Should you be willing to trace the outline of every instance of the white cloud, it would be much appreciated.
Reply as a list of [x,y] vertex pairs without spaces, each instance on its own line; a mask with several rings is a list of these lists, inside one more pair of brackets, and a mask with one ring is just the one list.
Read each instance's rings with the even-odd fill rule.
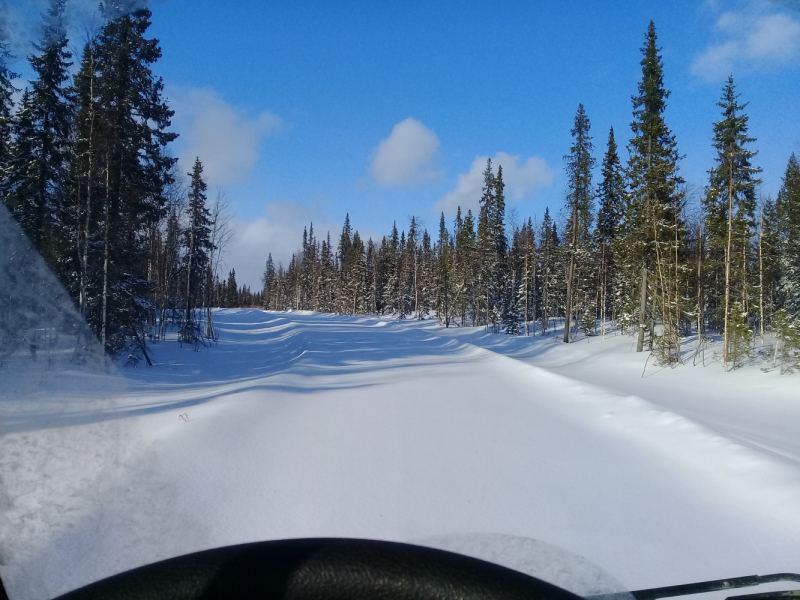
[[198,156],[204,166],[204,173],[210,183],[217,185],[247,181],[258,159],[263,140],[281,129],[282,123],[281,118],[267,110],[252,118],[227,102],[211,88],[169,88],[169,103],[176,112],[174,130],[180,132],[181,161],[187,171]]
[[[254,292],[260,288],[267,257],[271,251],[276,265],[280,262],[287,268],[292,253],[298,251],[301,245],[303,227],[320,216],[313,209],[294,202],[275,202],[268,205],[266,217],[250,221],[238,221],[234,223],[234,236],[224,254],[225,272],[219,276],[227,275],[227,271],[235,267],[238,285],[249,285]],[[315,236],[321,233],[315,225]]]
[[[524,160],[518,156],[514,156],[499,151],[492,159],[493,169],[496,174],[498,164],[502,166],[507,200],[520,200],[531,193],[536,187],[547,186],[553,184],[555,173],[541,157],[530,157]],[[474,160],[469,171],[459,175],[456,188],[437,201],[436,209],[450,214],[455,212],[459,205],[465,213],[469,208],[476,214],[482,193],[483,175],[486,166],[487,156],[478,156]]]
[[437,134],[414,118],[407,118],[394,126],[388,138],[382,140],[374,152],[371,169],[375,181],[382,186],[399,186],[426,183],[437,179],[442,174],[435,167],[434,161],[440,144]]
[[[261,288],[263,274],[267,257],[271,253],[276,266],[280,263],[287,269],[293,253],[300,253],[303,229],[313,222],[315,238],[321,242],[330,231],[333,247],[337,247],[344,217],[340,223],[331,223],[320,209],[292,201],[270,203],[267,207],[266,216],[252,221],[238,221],[234,223],[235,235],[229,244],[223,257],[224,265],[220,277],[227,276],[228,270],[235,268],[238,285],[249,285],[254,292]],[[374,241],[380,239],[376,234],[358,226],[357,220],[351,219],[353,229],[358,230],[365,243],[371,236]]]
[[707,47],[693,62],[691,67],[693,74],[710,81],[720,81],[739,67],[750,69],[796,62],[800,60],[800,21],[787,14],[780,14],[763,12],[756,3],[752,3],[742,11],[728,11],[719,15],[714,26],[720,35],[720,41]]

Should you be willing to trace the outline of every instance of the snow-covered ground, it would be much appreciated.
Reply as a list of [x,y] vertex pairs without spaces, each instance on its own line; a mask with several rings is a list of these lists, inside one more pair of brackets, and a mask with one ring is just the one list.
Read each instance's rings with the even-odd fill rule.
[[119,571],[198,549],[264,539],[334,536],[412,541],[469,553],[528,571],[584,594],[779,571],[800,572],[800,375],[784,376],[750,367],[725,374],[719,363],[664,369],[645,363],[646,355],[633,353],[629,336],[614,335],[565,345],[550,337],[516,338],[465,328],[443,328],[430,321],[407,322],[306,313],[269,313],[257,310],[222,310],[217,313],[218,345],[196,352],[171,340],[153,346],[156,367],[119,369],[116,377],[88,379],[83,391],[65,374],[63,392],[0,399],[0,571],[12,599],[49,597]]

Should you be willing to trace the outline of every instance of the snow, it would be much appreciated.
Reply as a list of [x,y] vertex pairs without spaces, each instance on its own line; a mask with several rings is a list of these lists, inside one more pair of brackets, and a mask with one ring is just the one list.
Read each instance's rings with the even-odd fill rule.
[[662,370],[631,350],[631,338],[617,334],[564,345],[552,337],[514,338],[473,328],[442,328],[433,322],[228,309],[215,312],[220,342],[197,353],[173,340],[153,345],[156,367],[120,368],[115,377],[94,379],[88,397],[72,392],[0,399],[0,571],[12,599],[49,597],[123,570],[199,549],[266,539],[333,536],[409,541],[464,552],[529,572],[585,595],[760,573],[800,570],[800,378],[748,367],[726,374],[718,363]]

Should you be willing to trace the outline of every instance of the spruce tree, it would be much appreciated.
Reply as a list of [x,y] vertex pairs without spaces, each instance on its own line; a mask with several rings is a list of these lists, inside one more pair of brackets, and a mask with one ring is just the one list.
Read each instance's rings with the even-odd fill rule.
[[759,329],[763,339],[764,329],[769,326],[780,301],[779,289],[781,276],[781,251],[780,222],[776,202],[768,197],[761,206],[758,228],[759,297]]
[[788,162],[782,186],[778,195],[776,205],[778,221],[780,250],[781,254],[781,269],[779,289],[780,301],[789,318],[800,320],[800,164],[793,153]]
[[[723,109],[722,119],[714,124],[714,146],[717,151],[716,166],[710,170],[710,182],[704,201],[707,256],[705,263],[708,275],[705,287],[712,302],[711,308],[714,321],[723,324],[724,341],[723,361],[727,367],[729,354],[732,350],[729,343],[731,318],[740,329],[741,313],[749,313],[751,300],[750,247],[752,232],[756,226],[755,215],[756,204],[755,187],[760,181],[753,176],[761,170],[752,166],[751,160],[757,152],[747,150],[745,146],[755,140],[747,135],[747,115],[742,111],[748,105],[739,103],[732,75],[727,80],[719,106]],[[731,360],[736,364],[738,350]],[[737,339],[741,340],[743,335],[737,334]]]
[[271,253],[269,253],[266,263],[263,278],[263,286],[262,295],[264,308],[267,310],[273,309],[272,297],[274,292],[276,275],[275,265]]
[[411,216],[408,235],[405,242],[405,251],[403,255],[403,264],[405,268],[404,287],[404,304],[405,302],[404,314],[415,314],[417,318],[420,318],[419,312],[420,302],[419,269],[419,235],[416,216]]
[[430,235],[426,229],[424,229],[419,250],[419,268],[418,287],[419,301],[418,318],[423,319],[428,316],[435,301],[436,291],[436,258]]
[[[230,270],[226,286],[225,297],[225,307],[235,308],[240,306],[239,298],[239,292],[236,280],[235,268]],[[294,256],[292,262],[294,264]]]
[[9,51],[9,44],[6,37],[7,33],[3,27],[4,23],[0,22],[0,198],[5,204],[7,191],[5,184],[12,143],[12,116],[14,112],[13,101],[13,94],[17,91],[12,82],[18,75],[9,69],[8,63],[13,57]]
[[9,209],[14,215],[22,229],[38,249],[37,240],[37,229],[42,212],[35,203],[37,191],[35,177],[28,175],[36,172],[35,147],[35,132],[33,110],[29,89],[24,89],[19,107],[12,121],[9,129],[14,140],[9,149],[6,159],[6,167],[4,183],[5,195],[4,199]]
[[[630,193],[623,220],[624,252],[617,265],[625,270],[628,292],[635,297],[635,282],[640,278],[653,284],[655,308],[660,315],[663,328],[656,342],[660,363],[671,364],[680,360],[680,317],[679,260],[683,244],[680,217],[683,206],[682,179],[678,174],[679,155],[675,138],[664,119],[664,113],[670,92],[664,88],[662,62],[658,47],[655,26],[651,20],[648,29],[641,62],[642,78],[638,86],[638,94],[633,97],[633,121],[631,125],[633,136],[629,143],[628,181]],[[640,334],[637,350],[641,350],[644,333],[645,315],[639,314]],[[648,279],[638,273],[650,274]]]
[[[581,288],[578,284],[584,274],[581,268],[586,262],[579,260],[588,254],[587,247],[592,217],[592,203],[594,195],[592,188],[592,169],[595,163],[592,156],[593,146],[590,130],[590,122],[582,104],[579,104],[571,133],[573,140],[569,155],[565,156],[568,185],[566,204],[569,215],[567,230],[568,241],[567,257],[565,319],[563,341],[568,344],[570,337],[570,327],[573,310],[576,299],[576,288]],[[583,310],[590,309],[584,305]]]
[[461,325],[466,327],[467,314],[472,313],[471,322],[473,326],[478,324],[478,304],[479,294],[477,277],[479,270],[477,244],[474,219],[471,210],[468,210],[466,217],[461,221],[461,212],[459,207],[456,223],[456,230],[454,267],[456,278],[455,300],[460,308]]
[[541,308],[540,315],[542,332],[546,335],[549,323],[549,319],[556,316],[557,296],[556,284],[557,276],[557,266],[558,240],[554,223],[550,215],[549,208],[546,207],[539,234],[540,244],[539,252],[540,270],[540,282],[539,286],[541,297]]
[[199,335],[199,331],[195,326],[193,316],[193,309],[197,306],[197,302],[203,298],[203,288],[212,246],[210,237],[211,231],[210,213],[206,206],[206,195],[207,185],[203,178],[203,167],[198,157],[190,173],[189,196],[187,210],[187,227],[184,233],[184,242],[186,250],[184,261],[185,285],[185,312],[183,326],[181,332],[181,339],[185,342],[196,341]]
[[125,15],[104,26],[98,39],[99,53],[100,104],[103,115],[106,182],[101,231],[104,236],[103,286],[101,296],[103,312],[109,311],[101,320],[101,337],[110,349],[121,347],[137,332],[147,315],[151,284],[147,273],[149,237],[165,203],[164,190],[172,181],[172,168],[176,160],[166,153],[166,146],[178,136],[167,131],[173,113],[162,98],[163,82],[152,74],[151,66],[162,56],[156,40],[146,38],[145,34],[150,25],[150,10],[141,10],[129,15]]
[[396,226],[396,222],[393,222],[392,230],[382,260],[385,267],[387,281],[384,296],[384,305],[394,314],[399,316],[401,309],[401,302],[400,297],[401,293],[400,274],[400,244],[398,231]]
[[29,56],[29,61],[35,75],[29,92],[25,97],[15,132],[15,144],[22,147],[14,151],[15,158],[8,171],[9,202],[14,206],[18,219],[36,248],[52,268],[66,248],[59,248],[57,242],[63,239],[65,231],[59,227],[59,217],[67,212],[66,202],[68,178],[68,162],[71,151],[71,100],[66,83],[68,79],[71,54],[67,49],[68,42],[63,22],[64,0],[51,0],[42,28],[42,39],[34,48],[41,54]]
[[443,323],[445,327],[449,327],[452,307],[452,256],[450,242],[450,235],[446,227],[445,217],[443,211],[440,216],[439,233],[439,237],[437,247],[438,253],[437,278],[437,290],[436,294],[437,302],[437,310],[440,324]]
[[354,315],[363,313],[367,301],[365,247],[357,230],[353,235],[349,249],[346,264],[347,273],[345,278],[346,284],[345,292],[347,305],[346,310],[347,314]]
[[601,178],[596,194],[600,202],[597,224],[600,246],[600,300],[602,331],[605,332],[606,317],[610,309],[613,318],[615,314],[614,290],[621,291],[616,283],[613,248],[618,235],[624,209],[625,195],[624,172],[618,156],[613,127],[609,131],[607,150],[602,163]]
[[533,332],[535,336],[535,324],[537,320],[536,312],[537,300],[537,288],[536,284],[537,274],[537,262],[535,238],[536,234],[531,218],[523,225],[517,236],[520,256],[520,278],[517,296],[523,315],[524,330],[525,336],[529,335],[529,321],[533,322]]
[[479,265],[479,283],[484,313],[484,323],[488,330],[493,314],[496,310],[495,294],[496,290],[496,268],[498,260],[497,253],[495,206],[495,183],[492,168],[491,159],[487,159],[487,164],[483,174],[484,179],[477,229],[477,245]]
[[378,298],[380,287],[380,267],[378,259],[378,249],[372,238],[369,238],[366,247],[366,276],[367,298],[367,304],[364,311],[370,314],[376,314],[378,311]]

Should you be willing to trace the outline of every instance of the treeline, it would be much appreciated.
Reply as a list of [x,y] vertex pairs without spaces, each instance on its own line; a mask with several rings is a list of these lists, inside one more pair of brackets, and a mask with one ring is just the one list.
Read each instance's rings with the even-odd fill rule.
[[199,158],[185,178],[167,147],[178,135],[168,130],[173,113],[163,96],[163,83],[151,70],[162,54],[157,41],[146,37],[151,15],[147,9],[117,15],[113,3],[99,5],[106,22],[85,44],[79,64],[74,67],[64,24],[64,0],[51,0],[42,22],[42,35],[28,59],[34,76],[16,106],[12,101],[17,75],[9,70],[9,45],[0,38],[0,195],[34,246],[66,288],[81,313],[108,352],[132,351],[147,358],[146,340],[164,338],[169,321],[180,328],[180,340],[197,344],[214,337],[210,309],[202,330],[194,308],[211,306],[220,288],[217,278],[220,254],[231,235],[223,196],[209,205]]
[[800,343],[800,166],[794,154],[789,159],[778,198],[757,199],[758,174],[747,117],[731,76],[722,90],[720,120],[713,124],[713,143],[717,153],[702,200],[702,216],[687,214],[687,188],[678,171],[682,157],[663,115],[670,92],[663,86],[663,66],[652,21],[642,51],[642,78],[635,96],[627,163],[622,163],[612,127],[600,167],[600,182],[592,181],[596,162],[588,115],[579,104],[571,132],[573,143],[565,158],[568,186],[562,219],[555,220],[547,209],[541,222],[507,220],[502,167],[487,162],[479,215],[459,210],[450,226],[442,213],[435,239],[412,217],[406,231],[396,227],[379,241],[363,240],[347,216],[336,247],[329,237],[317,239],[312,226],[303,231],[302,251],[292,256],[289,266],[275,265],[270,253],[264,275],[263,304],[269,310],[302,309],[349,314],[391,314],[399,318],[436,316],[443,325],[481,325],[511,334],[547,333],[563,322],[565,343],[581,331],[587,335],[602,333],[608,322],[638,335],[638,351],[648,345],[662,365],[682,361],[682,344],[693,335],[699,349],[711,333],[723,334],[723,364],[733,368],[751,351],[753,336],[772,328],[782,357],[796,356]]

